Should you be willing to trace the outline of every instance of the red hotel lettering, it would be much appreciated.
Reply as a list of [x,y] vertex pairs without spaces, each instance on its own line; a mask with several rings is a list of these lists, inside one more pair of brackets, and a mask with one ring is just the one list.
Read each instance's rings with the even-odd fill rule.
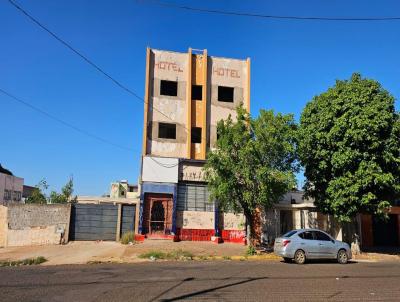
[[239,72],[238,70],[226,68],[221,67],[219,68],[213,68],[213,73],[219,76],[222,76],[236,78],[240,78]]
[[158,69],[167,70],[172,70],[176,72],[183,72],[183,71],[176,63],[172,62],[162,61],[158,61],[160,62],[155,63],[155,65]]

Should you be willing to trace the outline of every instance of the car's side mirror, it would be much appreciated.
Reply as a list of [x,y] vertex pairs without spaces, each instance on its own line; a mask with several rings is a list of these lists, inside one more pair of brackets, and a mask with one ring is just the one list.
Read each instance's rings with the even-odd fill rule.
[[334,239],[330,240],[333,242],[331,243],[335,243],[335,240]]

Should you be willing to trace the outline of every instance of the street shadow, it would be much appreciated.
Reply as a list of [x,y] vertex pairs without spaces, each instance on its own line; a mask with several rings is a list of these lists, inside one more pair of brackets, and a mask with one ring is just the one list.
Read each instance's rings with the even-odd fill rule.
[[[190,277],[188,278],[187,278],[183,280],[175,285],[169,288],[162,292],[158,295],[149,301],[150,302],[157,300],[157,299],[173,289],[178,287],[184,283],[184,282],[191,281],[192,281],[196,278]],[[161,301],[163,301],[162,299]]]
[[268,277],[259,277],[257,278],[248,278],[244,280],[216,287],[212,287],[207,289],[198,291],[191,293],[167,299],[163,299],[159,300],[165,302],[170,301],[174,301],[186,299],[199,295],[200,295],[212,292],[217,290],[235,286],[238,285],[247,283],[252,282],[258,280],[268,279]]

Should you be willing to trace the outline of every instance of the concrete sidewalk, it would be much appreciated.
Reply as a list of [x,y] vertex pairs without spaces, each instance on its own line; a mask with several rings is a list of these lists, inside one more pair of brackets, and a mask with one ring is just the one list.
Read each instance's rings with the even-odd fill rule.
[[[227,257],[234,259],[244,258],[247,247],[241,244],[227,243],[221,244],[217,244],[210,242],[193,242],[187,241],[177,242],[173,242],[165,240],[147,240],[142,243],[138,243],[131,245],[125,245],[115,242],[103,242],[83,241],[71,242],[66,245],[53,245],[16,247],[0,248],[0,261],[11,260],[19,260],[41,256],[45,257],[48,261],[42,264],[46,265],[77,264],[85,264],[91,262],[122,262],[127,263],[149,261],[138,257],[141,254],[154,251],[170,252],[176,250],[182,250],[190,253],[199,258],[212,257],[220,258]],[[375,253],[364,253],[360,255],[355,255],[353,260],[360,261],[400,261],[400,255],[395,255]],[[263,257],[261,256],[249,257],[257,259],[281,260],[282,259],[270,254]]]
[[163,240],[147,240],[143,242],[131,245],[125,245],[115,242],[103,242],[83,241],[71,242],[66,245],[23,246],[19,247],[0,248],[0,261],[11,260],[19,260],[41,256],[45,257],[48,261],[42,265],[80,264],[85,264],[89,262],[131,262],[148,261],[137,257],[141,254],[152,251],[160,251],[167,252],[177,250],[183,250],[191,253],[196,256],[217,256],[221,257],[228,256],[243,256],[246,250],[246,246],[239,244],[226,243],[222,244],[217,244],[210,242],[191,242],[187,241],[179,242],[174,242]]

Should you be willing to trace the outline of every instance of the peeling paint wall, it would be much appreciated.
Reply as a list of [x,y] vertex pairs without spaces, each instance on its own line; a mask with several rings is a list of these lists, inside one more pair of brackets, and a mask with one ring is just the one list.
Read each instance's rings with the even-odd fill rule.
[[204,164],[202,163],[194,163],[184,162],[179,165],[179,181],[196,181],[201,182],[205,181],[204,176],[205,178],[205,174],[203,170]]
[[190,229],[214,229],[214,212],[187,211],[178,211],[177,213],[176,222],[177,228]]
[[[217,123],[222,119],[227,119],[230,114],[234,120],[236,117],[236,113],[235,109],[242,103],[245,103],[245,94],[248,78],[246,61],[233,59],[210,57],[208,62],[209,66],[208,68],[209,72],[210,97],[209,123],[210,139],[210,146],[214,147],[217,137]],[[218,86],[234,87],[234,102],[231,103],[218,101]]]
[[223,215],[223,229],[226,230],[244,230],[245,228],[245,218],[243,214],[225,213]]
[[[187,133],[192,126],[203,127],[202,122],[202,101],[191,100],[192,105],[188,106],[187,101],[189,70],[189,53],[183,53],[150,49],[149,85],[149,102],[147,128],[147,143],[146,154],[169,157],[187,158],[188,138]],[[227,118],[230,113],[234,119],[236,117],[235,108],[246,101],[249,85],[249,71],[246,59],[242,60],[209,56],[207,60],[207,106],[206,125],[207,139],[206,145],[214,146],[216,139],[216,126],[218,121]],[[192,84],[202,85],[202,55],[193,53],[192,70]],[[158,139],[158,126],[160,122],[177,124],[176,139]],[[161,80],[177,81],[177,96],[166,96],[160,94]],[[218,86],[234,87],[234,102],[218,102]],[[195,144],[190,157],[197,158],[201,152],[201,144]],[[192,107],[191,116],[191,124],[187,126],[188,118],[188,107]]]
[[[151,50],[150,85],[149,111],[148,122],[148,135],[147,139],[148,149],[148,153],[153,155],[171,157],[186,157],[186,131],[185,127],[186,121],[186,90],[188,58],[188,54],[165,51]],[[176,139],[162,139],[158,138],[158,127],[160,122],[177,124],[176,133]],[[170,96],[160,95],[160,90],[161,80],[177,81],[177,96]]]

